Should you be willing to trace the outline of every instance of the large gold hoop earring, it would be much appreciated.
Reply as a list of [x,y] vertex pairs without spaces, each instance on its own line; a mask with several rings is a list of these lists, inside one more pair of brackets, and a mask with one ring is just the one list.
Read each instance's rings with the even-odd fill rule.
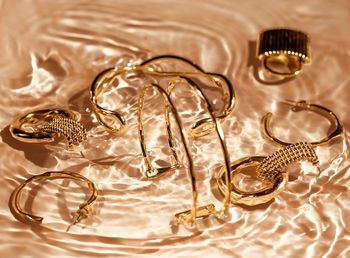
[[[323,112],[329,119],[335,128],[329,135],[318,141],[316,141],[309,143],[313,146],[323,145],[328,143],[337,137],[339,137],[343,132],[343,126],[341,122],[337,116],[330,110],[320,105],[315,104],[311,104],[308,102],[303,100],[295,103],[291,110],[295,111],[304,110],[319,111]],[[287,146],[292,143],[285,142],[277,138],[272,132],[270,127],[270,123],[273,113],[269,112],[262,118],[261,125],[263,133],[265,134],[267,138],[276,143],[283,146]]]
[[27,222],[41,224],[43,220],[43,217],[37,216],[26,212],[21,208],[20,203],[21,196],[22,192],[27,185],[33,182],[43,179],[48,179],[67,178],[87,183],[91,194],[90,198],[79,206],[79,208],[75,214],[74,223],[78,222],[85,216],[92,212],[92,206],[96,199],[98,194],[98,191],[94,183],[85,177],[79,174],[73,172],[63,171],[50,171],[42,174],[31,177],[21,184],[15,189],[11,195],[9,204],[12,212],[20,218]]
[[[36,110],[17,117],[12,122],[9,129],[12,136],[17,140],[28,143],[32,143],[53,142],[57,136],[63,135],[67,140],[70,146],[74,145],[77,146],[86,139],[87,135],[86,130],[80,122],[80,116],[70,111],[61,109],[45,109],[43,110]],[[31,125],[37,127],[31,130],[25,129],[25,125]]]
[[[104,126],[108,130],[114,132],[121,132],[126,129],[127,124],[126,120],[119,111],[113,111],[102,107],[98,100],[98,96],[102,94],[105,90],[111,86],[119,75],[131,73],[136,71],[140,71],[158,76],[165,76],[169,77],[174,76],[203,76],[209,79],[215,86],[223,91],[222,99],[227,103],[224,111],[215,117],[220,121],[223,122],[226,118],[234,109],[236,101],[235,94],[231,83],[225,76],[214,73],[207,73],[201,68],[199,66],[184,58],[170,55],[165,55],[152,58],[138,65],[127,67],[119,66],[114,68],[110,68],[100,73],[93,82],[90,91],[90,98],[93,108],[93,110],[100,124]],[[209,118],[205,119],[202,119],[194,123],[189,130],[190,135],[194,137],[202,136],[214,131],[212,123]],[[151,66],[160,62],[175,62],[184,64],[194,71],[178,72],[158,71]],[[107,122],[107,119],[112,119],[112,121],[117,121],[118,125],[117,127]],[[224,89],[224,85],[227,91],[225,94]]]

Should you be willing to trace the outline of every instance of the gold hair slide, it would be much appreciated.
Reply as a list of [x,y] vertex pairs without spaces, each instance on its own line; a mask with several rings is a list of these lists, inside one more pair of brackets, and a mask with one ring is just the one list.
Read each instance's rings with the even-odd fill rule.
[[[301,143],[292,144],[266,157],[262,156],[252,156],[243,158],[231,163],[231,175],[232,181],[231,202],[241,204],[252,206],[268,202],[275,197],[286,187],[288,180],[288,174],[284,169],[290,164],[297,161],[307,160],[315,166],[319,163],[317,155],[310,144],[305,142],[299,142]],[[234,177],[244,169],[249,167],[256,167],[257,178],[265,185],[259,191],[245,191],[240,189],[234,182]],[[221,168],[216,178],[221,193],[226,194],[228,191],[226,186],[223,181],[224,168]]]
[[[327,116],[330,121],[333,125],[334,129],[329,135],[322,139],[318,141],[313,142],[309,143],[313,146],[323,145],[328,143],[332,140],[342,135],[344,129],[342,124],[338,117],[330,110],[322,106],[316,104],[312,104],[304,100],[296,102],[288,101],[293,103],[292,111],[308,110],[318,112],[322,112],[326,116]],[[266,137],[272,141],[280,145],[285,146],[291,145],[290,143],[279,140],[272,132],[270,126],[270,121],[272,117],[272,112],[268,112],[262,119],[261,124],[262,130]]]
[[[118,76],[138,71],[141,71],[153,75],[166,77],[189,76],[202,76],[210,80],[214,86],[222,90],[222,97],[226,104],[225,110],[220,114],[215,116],[219,121],[223,122],[227,116],[231,113],[234,108],[236,100],[233,88],[230,82],[225,76],[218,74],[204,72],[199,66],[184,58],[176,56],[166,55],[149,59],[139,65],[131,66],[119,66],[114,68],[110,68],[100,73],[93,82],[90,91],[90,99],[93,106],[93,110],[100,124],[101,124],[107,129],[113,132],[122,132],[126,127],[126,120],[119,112],[110,110],[102,107],[98,100],[99,96],[117,80]],[[189,134],[194,137],[202,136],[214,131],[210,118],[205,118],[194,123],[189,130]],[[162,62],[171,62],[174,64],[182,64],[193,71],[161,71],[154,66],[158,64],[162,64]],[[108,122],[108,118],[118,122],[119,126],[115,126]],[[226,87],[226,93],[224,90]]]
[[21,196],[22,192],[27,185],[33,182],[43,179],[48,179],[67,178],[87,183],[91,194],[90,198],[79,206],[78,210],[76,211],[73,224],[79,222],[82,218],[86,216],[92,212],[92,206],[96,199],[98,194],[98,191],[94,183],[85,177],[77,173],[65,171],[50,171],[42,174],[31,177],[21,184],[15,189],[11,195],[9,205],[12,212],[19,218],[27,222],[38,224],[41,224],[43,220],[43,217],[38,216],[24,212],[20,205],[21,201]]
[[[288,29],[271,29],[261,32],[258,38],[257,49],[257,56],[259,60],[261,60],[265,69],[272,74],[284,77],[294,76],[301,72],[304,65],[310,62],[310,55],[309,38],[304,32]],[[281,68],[279,64],[284,64]]]
[[[192,197],[192,209],[175,214],[175,219],[179,224],[181,223],[189,226],[192,225],[196,218],[207,216],[212,214],[218,216],[223,215],[228,208],[230,201],[230,195],[226,193],[224,204],[220,210],[216,210],[214,204],[208,204],[197,208],[198,191],[196,184],[196,179],[193,170],[193,164],[187,140],[185,136],[186,133],[184,129],[180,118],[169,96],[177,82],[184,81],[196,92],[203,102],[209,114],[215,130],[220,141],[221,150],[222,150],[225,162],[226,172],[225,177],[228,189],[231,189],[229,167],[229,158],[224,140],[220,122],[216,120],[211,110],[212,110],[209,102],[196,84],[188,78],[184,77],[180,77],[172,80],[169,84],[168,93],[164,91],[161,87],[155,84],[152,84],[145,87],[142,92],[139,99],[138,113],[139,121],[139,134],[142,153],[147,167],[147,171],[152,171],[150,175],[146,172],[146,177],[152,177],[170,170],[167,168],[159,168],[155,169],[151,166],[144,141],[144,133],[142,123],[142,111],[145,94],[148,90],[153,89],[158,91],[163,97],[165,101],[165,114],[168,136],[168,141],[170,144],[171,135],[171,131],[169,115],[170,111],[173,114],[178,128],[180,132],[181,139],[183,143],[188,164],[188,168],[191,185]],[[169,144],[173,154],[173,158],[176,152],[172,145]],[[175,164],[169,168],[173,168],[176,164],[180,164],[177,159]]]
[[[14,119],[10,126],[10,133],[17,140],[29,143],[53,142],[56,136],[63,136],[67,139],[69,146],[79,146],[81,142],[85,140],[87,136],[86,130],[81,123],[75,119],[80,119],[80,116],[76,116],[73,112],[59,109],[47,109],[43,110],[39,110],[27,113]],[[25,127],[29,126],[33,127],[30,129]]]

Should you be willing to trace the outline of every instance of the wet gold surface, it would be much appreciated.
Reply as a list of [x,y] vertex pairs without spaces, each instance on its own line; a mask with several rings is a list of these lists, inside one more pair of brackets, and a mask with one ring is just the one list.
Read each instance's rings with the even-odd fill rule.
[[[1,143],[0,210],[1,236],[0,253],[2,257],[135,257],[137,253],[141,257],[342,257],[350,256],[348,232],[350,226],[349,139],[347,132],[350,120],[350,83],[349,79],[350,55],[350,12],[348,1],[242,1],[238,3],[234,1],[114,1],[60,0],[15,1],[0,1],[1,8],[0,39],[0,109]],[[138,141],[137,120],[137,100],[146,79],[128,75],[101,96],[105,108],[121,111],[129,126],[121,135],[108,132],[98,123],[89,100],[89,91],[92,82],[98,73],[115,65],[130,65],[139,64],[152,57],[166,54],[185,57],[209,72],[223,74],[233,83],[237,100],[236,107],[222,125],[231,161],[254,155],[264,156],[277,150],[277,145],[265,139],[260,130],[260,122],[263,115],[272,111],[274,115],[271,126],[276,137],[291,142],[320,140],[331,130],[329,121],[311,112],[290,113],[290,107],[279,103],[286,99],[306,99],[326,107],[336,113],[344,125],[345,133],[331,143],[314,148],[319,157],[321,173],[306,162],[288,169],[289,184],[273,201],[254,207],[231,205],[229,215],[221,219],[211,216],[196,220],[195,227],[189,229],[175,223],[173,214],[191,206],[191,194],[185,167],[154,181],[143,180],[142,156]],[[79,112],[89,135],[81,152],[68,150],[64,141],[37,144],[20,142],[10,136],[9,125],[13,119],[23,113],[44,108],[61,108]],[[302,74],[284,81],[275,81],[263,72],[255,56],[257,35],[264,30],[277,27],[286,27],[304,31],[310,38],[312,63],[304,67]],[[16,220],[9,210],[8,203],[12,191],[29,177],[51,170],[65,170],[79,173],[97,184],[99,195],[91,215],[65,232],[81,200],[88,195],[88,190],[74,182],[62,179],[36,184],[22,194],[22,208],[34,214],[45,214],[45,223],[41,225],[29,225]],[[198,186],[198,206],[209,203],[221,208],[223,199],[216,185],[215,175],[223,164],[219,143],[212,134],[192,140],[192,151]],[[155,94],[149,97],[145,109],[148,115],[144,117],[145,135],[155,167],[164,166],[169,156],[160,108],[153,109],[162,99]],[[186,86],[174,89],[173,97],[186,130],[196,121],[206,117],[202,105]],[[220,93],[204,85],[203,90],[219,114],[224,108],[220,103]],[[242,176],[236,183],[243,189],[250,190],[255,184],[251,178]]]

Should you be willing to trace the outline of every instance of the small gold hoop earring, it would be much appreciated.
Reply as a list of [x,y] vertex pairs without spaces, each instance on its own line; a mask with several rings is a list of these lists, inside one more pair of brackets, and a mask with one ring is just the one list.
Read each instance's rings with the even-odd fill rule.
[[22,192],[27,185],[33,182],[43,179],[48,179],[67,178],[87,183],[91,194],[90,198],[79,206],[79,209],[75,212],[74,224],[79,221],[85,216],[86,216],[92,212],[92,206],[96,199],[98,194],[98,191],[94,183],[85,177],[77,173],[65,171],[50,171],[42,174],[31,177],[21,184],[15,189],[11,195],[9,204],[11,209],[17,216],[25,221],[32,223],[41,224],[43,220],[43,217],[38,216],[24,212],[20,205],[21,197]]
[[[311,145],[305,142],[301,142],[287,146],[272,154],[266,157],[264,156],[252,156],[243,158],[236,161],[232,162],[230,168],[232,181],[231,201],[232,203],[241,204],[252,206],[268,202],[275,197],[286,187],[288,180],[288,173],[284,170],[286,166],[294,162],[299,161],[306,160],[310,162],[315,166],[319,163],[318,158]],[[244,191],[234,184],[234,177],[239,174],[244,168],[248,168],[250,167],[256,167],[257,178],[266,185],[261,189],[257,191]],[[224,169],[222,167],[216,177],[218,186],[222,194],[227,194],[228,191],[226,186],[223,182]]]
[[[126,129],[127,123],[125,118],[117,111],[113,111],[102,107],[98,100],[98,96],[100,95],[116,81],[119,75],[140,71],[157,76],[169,77],[176,76],[203,76],[207,78],[212,82],[214,86],[222,90],[223,94],[222,98],[227,103],[224,111],[215,117],[220,121],[223,122],[226,118],[234,109],[236,101],[235,94],[231,83],[225,76],[214,73],[207,73],[197,65],[186,59],[178,56],[165,55],[152,58],[138,65],[127,67],[119,66],[114,68],[110,68],[100,73],[93,82],[90,91],[90,98],[93,108],[93,110],[100,124],[104,126],[108,130],[114,132],[121,132]],[[205,135],[214,131],[210,119],[201,119],[193,124],[189,132],[191,136],[196,137]],[[164,71],[159,71],[153,67],[156,64],[161,62],[170,62],[179,63],[187,66],[187,67],[193,71],[180,72],[174,71],[170,72]],[[116,126],[108,122],[107,119],[111,119],[111,121],[116,121],[120,126]],[[224,92],[224,85],[227,92]]]
[[[86,139],[87,135],[86,130],[78,120],[80,120],[80,115],[76,115],[71,111],[59,109],[46,109],[42,110],[37,110],[17,117],[12,122],[9,129],[12,136],[17,140],[28,143],[32,143],[53,142],[57,136],[64,136],[67,140],[70,146],[77,146]],[[36,127],[29,130],[24,127],[29,125]]]
[[[326,144],[337,137],[339,137],[343,132],[343,126],[341,122],[337,116],[330,110],[322,106],[315,104],[311,104],[306,101],[302,100],[297,102],[293,102],[294,106],[292,107],[292,111],[307,110],[316,111],[320,111],[325,114],[334,125],[335,129],[327,136],[321,140],[309,143],[313,146],[318,146]],[[272,116],[272,112],[268,112],[262,119],[261,124],[262,130],[266,137],[272,141],[282,146],[287,146],[291,144],[287,142],[280,140],[275,136],[273,134],[270,127],[270,123]]]
[[[175,107],[170,99],[169,95],[177,82],[184,81],[188,83],[191,87],[199,96],[204,103],[208,112],[210,115],[211,123],[215,123],[214,128],[219,138],[225,161],[226,172],[225,177],[228,189],[231,189],[229,167],[229,156],[224,141],[220,122],[216,120],[211,110],[212,110],[208,101],[201,90],[194,82],[187,78],[183,77],[174,79],[169,83],[167,93],[160,86],[153,84],[146,86],[143,90],[139,98],[138,114],[139,122],[139,134],[141,147],[145,162],[146,162],[147,170],[151,169],[155,173],[159,173],[160,168],[156,170],[150,166],[150,162],[148,158],[147,151],[144,142],[144,132],[142,124],[142,112],[145,93],[150,89],[154,89],[161,93],[165,101],[165,114],[167,129],[170,133],[171,137],[171,129],[170,125],[169,112],[173,113],[175,120],[181,136],[181,140],[183,143],[188,164],[189,174],[191,183],[192,199],[192,209],[175,214],[175,220],[180,224],[191,226],[196,218],[207,216],[211,214],[220,215],[224,214],[228,207],[230,202],[230,196],[228,193],[225,197],[223,208],[217,211],[212,203],[199,207],[197,207],[198,192],[196,184],[196,179],[193,170],[193,163],[187,140],[185,136],[186,133],[184,129],[180,118]],[[168,140],[171,139],[168,133]]]
[[[274,75],[285,77],[289,77],[297,75],[302,71],[304,64],[310,63],[310,54],[309,39],[306,33],[289,29],[284,29],[272,29],[264,31],[258,36],[257,51],[257,58],[262,61],[265,70]],[[270,66],[272,62],[281,63],[290,71],[288,72],[281,71],[276,67]]]

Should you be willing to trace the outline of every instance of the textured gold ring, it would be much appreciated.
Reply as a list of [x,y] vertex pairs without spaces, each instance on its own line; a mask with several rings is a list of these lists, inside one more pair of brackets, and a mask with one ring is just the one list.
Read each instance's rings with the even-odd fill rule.
[[75,222],[79,222],[83,217],[91,213],[92,209],[92,206],[96,199],[98,194],[98,191],[94,183],[85,177],[77,173],[65,171],[50,171],[42,174],[31,177],[21,184],[15,189],[11,195],[9,204],[11,211],[15,213],[17,216],[25,221],[32,223],[41,224],[43,220],[43,217],[37,216],[26,212],[22,209],[20,205],[21,201],[21,196],[22,192],[27,185],[31,183],[42,179],[46,179],[67,178],[87,183],[90,191],[91,195],[88,200],[81,204],[76,212],[75,217]]
[[[292,111],[310,110],[316,112],[323,112],[321,113],[327,116],[330,121],[334,126],[334,128],[329,134],[329,135],[318,141],[311,142],[310,144],[314,146],[324,145],[328,143],[334,139],[342,135],[343,131],[344,131],[342,123],[338,117],[332,111],[325,107],[316,104],[312,104],[304,100],[293,103]],[[261,124],[262,130],[266,137],[272,141],[282,146],[287,146],[291,144],[291,143],[286,142],[279,139],[272,133],[270,126],[270,122],[272,117],[272,112],[268,112],[262,119]]]
[[80,115],[67,110],[59,109],[45,109],[43,110],[36,110],[17,117],[11,123],[9,130],[12,136],[16,139],[23,142],[30,143],[53,142],[57,136],[61,135],[66,137],[70,146],[74,145],[78,146],[82,141],[86,139],[86,130],[80,122]]
[[310,55],[309,38],[304,32],[288,29],[270,29],[260,33],[257,43],[257,56],[259,60],[261,60],[265,69],[272,74],[284,77],[294,76],[302,71],[304,64],[310,63]]
[[[231,202],[241,204],[243,204],[251,206],[260,204],[265,203],[269,201],[275,197],[286,187],[288,180],[288,175],[286,172],[282,172],[276,177],[272,183],[260,190],[256,191],[243,191],[232,182]],[[254,167],[258,167],[262,161],[267,157],[264,156],[250,156],[238,160],[230,164],[231,172],[231,178],[233,182],[235,177],[235,176],[241,172],[243,168]],[[220,191],[225,194],[227,193],[227,188],[223,181],[223,177],[224,171],[222,167],[217,176],[217,181]]]
[[[231,163],[230,166],[232,185],[231,198],[230,197],[231,202],[241,204],[252,206],[268,202],[275,197],[286,187],[288,180],[288,175],[285,169],[291,163],[304,160],[309,161],[312,165],[317,166],[319,162],[318,158],[311,144],[304,142],[299,142],[285,147],[277,151],[266,157],[264,156],[257,156],[245,157]],[[257,191],[245,191],[240,189],[234,182],[234,177],[244,169],[251,167],[256,167],[257,178],[266,185]],[[225,168],[221,168],[216,177],[218,186],[221,193],[225,195],[228,191],[223,176],[225,172]]]

